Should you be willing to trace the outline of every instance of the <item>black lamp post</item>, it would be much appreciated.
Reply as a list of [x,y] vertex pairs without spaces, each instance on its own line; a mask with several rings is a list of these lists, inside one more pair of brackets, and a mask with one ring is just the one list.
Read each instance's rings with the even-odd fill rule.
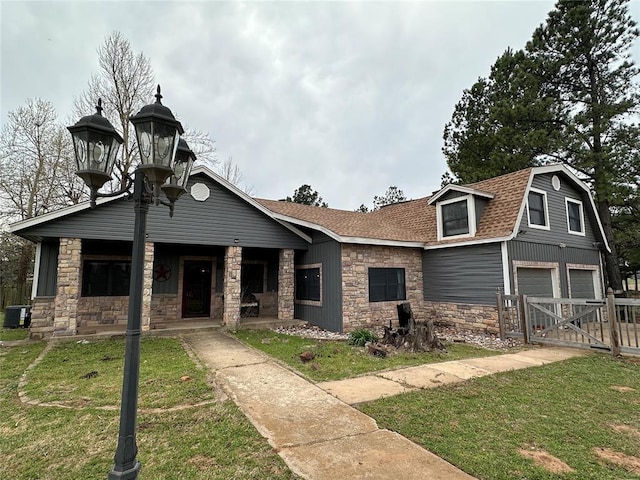
[[[73,138],[78,174],[91,189],[91,207],[95,207],[96,198],[129,193],[132,182],[135,216],[133,239],[128,317],[125,338],[125,356],[118,442],[113,467],[107,479],[136,479],[140,468],[140,463],[137,459],[136,428],[140,351],[141,322],[144,272],[144,257],[147,213],[151,202],[168,206],[172,217],[175,202],[185,191],[191,168],[196,157],[187,144],[180,136],[184,131],[169,109],[161,104],[160,86],[158,86],[155,103],[143,107],[138,114],[129,118],[135,128],[141,163],[136,169],[133,182],[129,181],[122,191],[102,195],[97,191],[110,179],[118,149],[123,140],[107,119],[101,116],[102,107],[99,99],[96,114],[84,117],[73,126],[68,128]],[[165,192],[168,202],[160,199],[160,191]]]

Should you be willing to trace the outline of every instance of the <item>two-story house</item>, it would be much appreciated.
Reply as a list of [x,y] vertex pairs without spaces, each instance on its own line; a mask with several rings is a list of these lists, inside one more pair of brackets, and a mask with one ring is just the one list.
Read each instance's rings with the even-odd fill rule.
[[[427,197],[391,205],[374,212],[363,213],[252,198],[206,168],[197,166],[192,174],[187,195],[180,200],[170,221],[162,209],[151,209],[148,220],[143,313],[143,329],[187,320],[219,319],[222,324],[236,327],[243,313],[287,320],[297,318],[333,331],[348,331],[361,326],[376,327],[397,320],[396,304],[409,300],[416,318],[431,318],[484,331],[497,331],[496,291],[558,297],[590,298],[603,296],[601,254],[608,246],[588,187],[563,165],[554,165],[526,169],[466,186],[449,185]],[[32,322],[33,336],[67,335],[107,328],[125,328],[134,212],[127,198],[102,200],[93,211],[86,205],[78,205],[12,225],[12,232],[37,243]]]

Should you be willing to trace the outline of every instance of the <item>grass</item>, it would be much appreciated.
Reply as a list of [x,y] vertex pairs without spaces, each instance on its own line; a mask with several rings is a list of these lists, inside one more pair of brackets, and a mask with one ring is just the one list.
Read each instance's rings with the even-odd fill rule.
[[[54,401],[71,406],[99,407],[119,404],[123,371],[124,341],[115,339],[86,343],[66,342],[59,345],[47,354],[47,361],[36,366],[30,373],[25,392],[30,398],[37,398],[44,402]],[[166,408],[183,403],[192,404],[213,399],[212,389],[206,384],[205,372],[198,369],[177,341],[158,338],[145,338],[141,345],[140,377],[139,388],[139,408]],[[182,376],[188,376],[191,381],[181,381]]]
[[[460,384],[396,396],[361,405],[360,409],[377,420],[380,427],[396,431],[480,479],[502,480],[517,479],[537,480],[558,478],[588,480],[639,479],[640,475],[599,459],[593,449],[607,448],[640,458],[640,361],[615,361],[603,355],[592,355],[549,365],[480,378]],[[559,475],[538,466],[518,453],[520,449],[544,451],[566,462],[575,471]],[[626,431],[616,432],[611,426],[626,425]],[[632,389],[616,389],[611,387],[628,387]]]
[[[29,334],[29,330],[24,328],[15,328],[17,329],[9,328],[0,328],[0,341],[9,341],[22,340],[27,339]],[[4,318],[5,314],[2,310],[0,313],[0,326],[4,325]],[[21,324],[23,323],[21,320]]]
[[[8,328],[0,328],[0,341],[8,341],[23,340],[27,339],[29,334],[29,330],[24,328],[18,328],[14,329]],[[0,318],[0,324],[2,324],[2,320]]]
[[[25,479],[52,479],[105,478],[112,465],[117,440],[123,345],[121,341],[98,341],[87,344],[63,343],[51,350],[37,366],[29,371],[25,389],[33,399],[57,402],[72,408],[26,405],[19,400],[17,390],[20,377],[46,346],[43,342],[0,349],[0,478]],[[223,399],[214,400],[211,388],[207,386],[204,372],[192,362],[177,340],[144,338],[142,342],[138,426],[138,459],[143,463],[140,479],[292,479],[297,478],[231,401]],[[193,402],[210,400],[210,403],[190,408]],[[152,407],[161,408],[160,412],[144,410]],[[84,378],[90,371],[98,374]],[[181,380],[184,375],[190,376],[189,380]],[[112,407],[105,410],[95,407]]]
[[[448,353],[400,353],[381,358],[368,354],[364,348],[351,346],[345,341],[308,339],[282,334],[267,330],[240,330],[235,334],[239,339],[287,364],[309,378],[315,381],[323,381],[344,379],[376,371],[459,359],[494,355],[502,353],[462,344],[455,344],[448,346]],[[303,363],[298,356],[305,351],[311,351],[316,355],[312,362]]]

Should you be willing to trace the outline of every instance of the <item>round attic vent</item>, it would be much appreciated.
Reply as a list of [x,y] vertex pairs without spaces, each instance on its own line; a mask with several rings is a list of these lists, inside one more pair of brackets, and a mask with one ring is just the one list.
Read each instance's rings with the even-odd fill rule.
[[551,180],[551,182],[552,186],[555,191],[559,191],[561,187],[561,183],[559,177],[556,175],[554,175]]
[[210,190],[205,184],[201,183],[196,183],[192,185],[190,192],[191,195],[195,200],[203,202],[209,198],[210,194]]

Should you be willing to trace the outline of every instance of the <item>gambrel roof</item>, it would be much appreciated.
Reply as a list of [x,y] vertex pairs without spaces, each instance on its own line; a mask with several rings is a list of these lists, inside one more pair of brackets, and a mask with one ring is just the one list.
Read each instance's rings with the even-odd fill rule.
[[[428,248],[493,242],[509,240],[515,237],[526,203],[527,196],[533,177],[537,174],[557,172],[569,179],[587,196],[598,223],[600,238],[605,239],[588,187],[563,165],[553,165],[544,167],[533,167],[463,186],[448,185],[431,196],[389,205],[376,211],[364,213],[303,205],[289,202],[256,199],[275,214],[277,218],[301,226],[317,229],[337,240],[345,243],[398,244]],[[437,200],[444,197],[449,192],[475,196],[487,201],[473,237],[437,240]]]

